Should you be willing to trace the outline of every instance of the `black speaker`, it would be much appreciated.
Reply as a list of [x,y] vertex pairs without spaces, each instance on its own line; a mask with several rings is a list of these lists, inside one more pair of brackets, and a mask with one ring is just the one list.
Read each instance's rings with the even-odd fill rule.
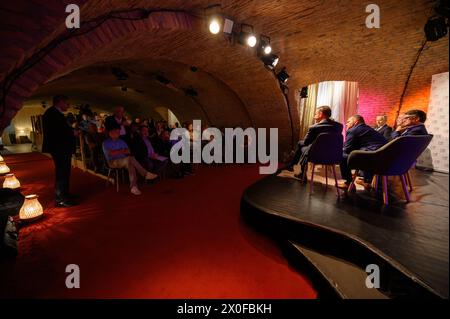
[[447,29],[446,19],[443,17],[439,17],[437,18],[430,18],[427,22],[424,28],[425,33],[426,35],[426,39],[429,41],[436,41],[443,37],[447,35],[448,30]]
[[303,86],[300,93],[300,97],[303,98],[307,98],[308,96],[308,88],[306,85],[304,88]]

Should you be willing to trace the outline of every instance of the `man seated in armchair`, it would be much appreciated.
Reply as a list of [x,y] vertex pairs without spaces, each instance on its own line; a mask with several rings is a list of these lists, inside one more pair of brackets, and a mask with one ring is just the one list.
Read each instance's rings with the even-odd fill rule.
[[[347,160],[350,153],[355,150],[361,150],[374,151],[386,144],[387,140],[380,134],[371,127],[365,124],[364,118],[360,115],[353,115],[348,119],[346,124],[347,128],[346,138],[343,150],[343,158],[340,166],[342,179],[346,179],[344,183],[340,183],[338,187],[347,189],[352,181],[352,176],[351,171],[347,164]],[[356,183],[362,185],[366,188],[370,188],[372,178],[372,174],[369,172],[363,172],[364,177],[363,180],[357,180]]]
[[424,124],[427,118],[427,116],[425,112],[421,110],[411,110],[404,113],[401,117],[395,131],[393,131],[391,135],[392,139],[402,136],[419,135],[428,135],[427,129],[426,129]]
[[300,173],[294,175],[294,176],[303,180],[304,174],[306,173],[307,161],[307,156],[310,148],[312,144],[320,133],[328,133],[330,132],[335,133],[342,134],[343,126],[342,124],[338,122],[331,119],[331,108],[328,106],[322,106],[317,108],[316,112],[314,116],[315,124],[309,127],[304,139],[299,141],[296,149],[295,154],[291,162],[287,165],[286,169],[292,171],[293,171],[293,166],[300,162]]

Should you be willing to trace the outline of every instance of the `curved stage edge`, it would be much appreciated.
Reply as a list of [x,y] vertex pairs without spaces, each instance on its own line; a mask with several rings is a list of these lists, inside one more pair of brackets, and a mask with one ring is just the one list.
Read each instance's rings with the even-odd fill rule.
[[[390,203],[388,207],[383,206],[380,192],[359,190],[354,194],[346,194],[338,199],[334,187],[330,185],[326,188],[320,173],[314,186],[314,194],[309,194],[309,185],[302,184],[289,173],[284,172],[278,176],[274,175],[264,178],[246,189],[241,200],[241,213],[248,224],[279,242],[284,250],[287,259],[292,265],[302,267],[308,263],[308,271],[313,274],[312,283],[318,285],[318,290],[334,291],[334,296],[345,298],[367,298],[366,290],[354,291],[349,294],[342,293],[338,284],[361,277],[361,272],[365,272],[367,265],[376,264],[380,270],[380,292],[388,298],[448,298],[449,243],[448,232],[448,174],[415,170],[412,174],[414,189],[411,195],[411,203],[404,203],[400,181],[394,177],[390,181]],[[331,264],[336,263],[343,266],[341,273],[327,270]]]

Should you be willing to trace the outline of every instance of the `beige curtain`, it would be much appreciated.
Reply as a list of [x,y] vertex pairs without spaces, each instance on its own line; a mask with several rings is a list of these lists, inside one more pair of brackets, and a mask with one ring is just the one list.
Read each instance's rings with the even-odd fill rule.
[[[315,109],[320,106],[327,105],[331,107],[332,111],[332,118],[344,124],[349,117],[357,113],[359,88],[358,90],[358,82],[340,81],[325,81],[308,86],[308,97],[302,110],[300,128],[300,138],[304,138],[309,126],[313,124]],[[345,124],[344,126],[344,134],[345,132]]]
[[308,129],[310,125],[312,125],[314,121],[314,117],[316,106],[318,87],[318,83],[308,86],[308,96],[304,105],[301,116],[300,131],[300,140],[305,136]]

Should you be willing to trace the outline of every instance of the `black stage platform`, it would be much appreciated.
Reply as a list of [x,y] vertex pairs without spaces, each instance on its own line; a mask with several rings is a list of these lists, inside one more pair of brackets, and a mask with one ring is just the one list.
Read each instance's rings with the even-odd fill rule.
[[[357,265],[363,270],[368,263],[375,263],[382,268],[382,292],[389,297],[439,297],[448,298],[449,244],[449,190],[448,174],[415,170],[412,174],[414,189],[411,195],[411,203],[406,204],[403,198],[400,180],[396,178],[390,178],[390,207],[383,207],[381,194],[374,191],[369,192],[358,189],[357,193],[345,195],[338,201],[333,185],[326,188],[319,178],[314,187],[314,193],[310,195],[308,186],[302,184],[289,173],[284,172],[279,176],[269,176],[249,187],[243,195],[241,205],[243,215],[252,224],[288,243],[295,243],[291,250],[302,256],[304,260],[312,260],[301,252],[308,251],[298,247],[307,247],[324,256],[333,256],[338,260]],[[316,268],[320,268],[320,262],[313,262]],[[337,282],[332,278],[325,278],[330,282]],[[318,269],[322,276],[327,272]]]

